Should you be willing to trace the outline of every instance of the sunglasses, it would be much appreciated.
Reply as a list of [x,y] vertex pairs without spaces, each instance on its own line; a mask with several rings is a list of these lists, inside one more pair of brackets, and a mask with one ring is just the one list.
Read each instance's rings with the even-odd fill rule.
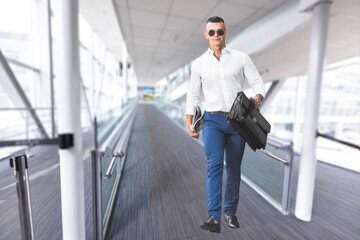
[[222,29],[218,29],[216,30],[210,30],[208,31],[208,35],[211,37],[215,35],[216,32],[218,36],[223,36],[224,34],[224,30]]

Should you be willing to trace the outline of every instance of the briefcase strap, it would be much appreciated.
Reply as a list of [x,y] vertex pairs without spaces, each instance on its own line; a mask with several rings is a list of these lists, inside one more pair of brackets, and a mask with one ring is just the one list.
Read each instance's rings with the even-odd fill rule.
[[[239,99],[239,104],[238,104],[235,106],[239,109],[236,110],[240,113],[243,113],[243,115],[242,117],[246,118],[256,107],[255,108],[255,103],[253,99],[247,99],[246,96],[240,96]],[[245,112],[242,111],[242,109],[241,105],[243,105]]]

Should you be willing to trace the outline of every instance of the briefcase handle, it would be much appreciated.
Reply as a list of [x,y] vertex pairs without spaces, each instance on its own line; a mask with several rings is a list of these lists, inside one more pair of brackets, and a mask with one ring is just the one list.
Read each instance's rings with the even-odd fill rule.
[[245,118],[256,108],[255,105],[255,100],[252,98],[249,99],[243,92],[239,92],[238,94],[239,102],[241,104],[237,104],[238,112],[242,112],[241,105],[243,105],[245,109],[245,113],[244,111],[243,116]]

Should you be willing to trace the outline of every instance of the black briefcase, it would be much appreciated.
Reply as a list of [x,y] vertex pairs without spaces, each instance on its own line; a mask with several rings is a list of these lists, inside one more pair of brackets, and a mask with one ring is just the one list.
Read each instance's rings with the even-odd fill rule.
[[267,120],[262,116],[258,108],[256,108],[253,100],[248,99],[246,95],[242,92],[238,92],[230,111],[227,115],[227,120],[230,124],[243,138],[254,151],[261,148],[265,149],[267,139],[267,135],[270,131],[271,127]]

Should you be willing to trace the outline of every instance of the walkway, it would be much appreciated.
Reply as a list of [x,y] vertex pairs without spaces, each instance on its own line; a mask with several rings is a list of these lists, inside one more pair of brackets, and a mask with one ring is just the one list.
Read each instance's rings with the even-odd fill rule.
[[110,224],[107,239],[150,240],[190,239],[194,240],[221,239],[227,240],[234,239],[271,239],[278,240],[299,239],[349,240],[360,239],[360,192],[358,184],[360,180],[360,174],[320,162],[318,166],[312,222],[304,222],[296,218],[293,214],[299,156],[295,157],[291,198],[291,204],[292,212],[287,217],[281,214],[244,183],[241,184],[240,203],[237,215],[240,221],[241,228],[236,230],[228,228],[222,218],[222,232],[218,234],[205,232],[199,228],[199,223],[207,218],[206,195],[206,162],[201,145],[190,139],[186,132],[179,128],[154,106],[150,105],[139,105],[130,142],[119,192],[117,198],[114,214]]
[[[173,240],[177,239],[198,240],[219,239],[290,240],[316,239],[333,240],[353,240],[360,239],[360,173],[319,162],[317,168],[313,217],[311,222],[304,222],[294,217],[293,213],[299,157],[295,157],[291,198],[291,214],[285,217],[244,183],[241,184],[239,209],[237,214],[241,225],[240,229],[229,229],[222,219],[222,231],[219,235],[202,231],[199,227],[199,223],[207,218],[206,195],[205,183],[206,179],[206,163],[202,147],[153,105],[139,104],[131,138],[129,144],[128,153],[109,229],[108,240]],[[62,240],[59,163],[57,146],[38,146],[31,149],[35,156],[29,160],[30,185],[35,235],[36,240]],[[8,160],[1,160],[0,165],[0,240],[20,240],[21,237],[15,181]],[[89,151],[93,146],[93,132],[86,132],[84,136],[84,155],[86,236],[88,240],[93,240],[91,186],[91,177]]]

